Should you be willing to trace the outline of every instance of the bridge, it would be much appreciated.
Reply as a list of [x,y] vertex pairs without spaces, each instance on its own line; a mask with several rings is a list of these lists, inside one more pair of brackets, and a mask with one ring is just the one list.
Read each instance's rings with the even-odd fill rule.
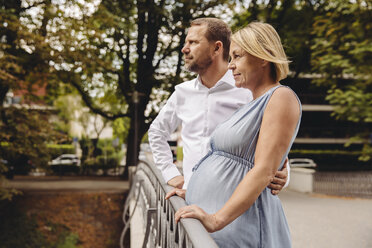
[[[144,159],[138,165],[132,174],[130,191],[125,204],[123,213],[124,229],[121,236],[120,245],[124,247],[124,238],[130,229],[131,248],[148,247],[194,247],[199,248],[218,247],[209,234],[198,220],[192,219],[182,219],[177,225],[174,220],[174,213],[180,208],[186,205],[185,201],[180,197],[174,196],[165,201],[165,194],[173,188],[165,183],[160,173],[150,160]],[[372,215],[370,210],[372,206],[372,199],[365,199],[336,197],[307,193],[301,193],[287,189],[280,193],[280,195],[291,231],[293,247],[348,247],[352,246],[361,247],[372,247],[372,239],[370,235],[372,228],[372,222],[366,220],[371,219]]]
[[151,161],[140,161],[131,175],[131,185],[130,190],[124,206],[123,216],[124,228],[121,235],[120,244],[121,248],[124,248],[124,240],[130,229],[130,238],[131,248],[147,247],[151,248],[158,247],[206,248],[205,247],[211,248],[218,247],[207,231],[199,221],[195,219],[183,219],[179,222],[175,224],[174,214],[181,207],[186,206],[186,202],[181,197],[173,196],[169,200],[165,200],[165,194],[173,188],[166,184],[157,168],[153,165]]

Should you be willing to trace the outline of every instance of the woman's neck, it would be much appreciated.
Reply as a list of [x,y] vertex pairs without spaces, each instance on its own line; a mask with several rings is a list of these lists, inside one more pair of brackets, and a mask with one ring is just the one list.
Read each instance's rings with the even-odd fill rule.
[[270,89],[273,87],[280,85],[280,83],[278,82],[273,81],[269,81],[266,83],[262,83],[258,85],[252,89],[251,89],[253,97],[253,99],[255,99],[259,97],[265,93]]

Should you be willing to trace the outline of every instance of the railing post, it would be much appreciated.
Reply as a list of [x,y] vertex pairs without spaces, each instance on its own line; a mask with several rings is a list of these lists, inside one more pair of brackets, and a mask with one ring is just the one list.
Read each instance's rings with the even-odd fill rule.
[[151,222],[150,224],[153,215],[157,213],[157,208],[151,208],[147,210],[147,214],[146,227],[145,235],[143,243],[142,248],[146,248],[148,242],[148,238],[150,233],[151,226]]

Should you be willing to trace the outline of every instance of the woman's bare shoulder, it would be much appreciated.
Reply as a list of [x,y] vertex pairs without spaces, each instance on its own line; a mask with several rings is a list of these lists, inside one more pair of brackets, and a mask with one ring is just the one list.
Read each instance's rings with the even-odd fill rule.
[[294,117],[298,116],[300,112],[300,104],[296,95],[294,91],[287,87],[278,87],[273,93],[269,102],[267,106],[267,109],[270,113],[271,111],[280,112],[287,115],[287,117],[293,116]]

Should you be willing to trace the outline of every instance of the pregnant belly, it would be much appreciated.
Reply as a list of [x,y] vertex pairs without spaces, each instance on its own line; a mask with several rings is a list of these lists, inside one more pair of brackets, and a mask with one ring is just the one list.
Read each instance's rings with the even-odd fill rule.
[[193,174],[187,187],[186,200],[187,204],[195,204],[203,208],[207,212],[211,213],[214,212],[223,206],[226,201],[230,198],[235,189],[248,171],[248,167],[243,165],[236,161],[223,156],[213,154],[204,160]]

